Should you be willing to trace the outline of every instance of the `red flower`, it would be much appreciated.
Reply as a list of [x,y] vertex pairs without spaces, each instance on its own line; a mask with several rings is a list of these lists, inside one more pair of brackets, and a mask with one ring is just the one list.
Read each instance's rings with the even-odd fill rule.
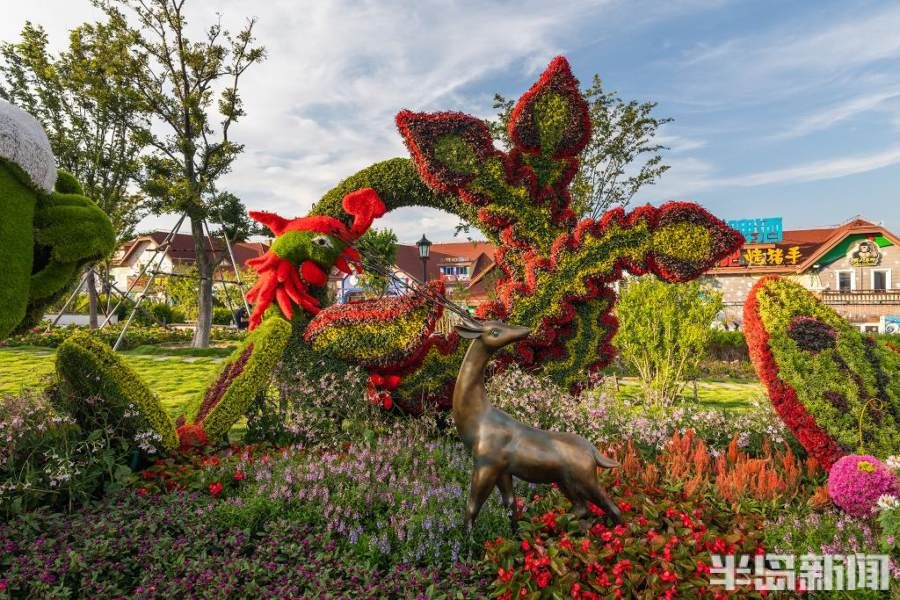
[[213,496],[217,496],[221,493],[223,489],[223,485],[219,482],[214,482],[216,483],[209,484],[208,488],[210,492]]
[[555,513],[549,511],[540,518],[540,522],[542,522],[547,530],[555,530],[557,526]]
[[674,573],[667,569],[660,575],[660,579],[666,582],[673,583],[677,582],[679,580],[678,576]]
[[138,488],[136,492],[138,496],[146,496],[148,493],[148,489],[143,487],[139,488]]
[[698,560],[696,566],[696,572],[698,576],[704,576],[709,575],[711,571],[711,567],[705,564],[702,560]]
[[240,470],[235,472],[233,476],[234,480],[238,481],[242,481],[246,478],[246,474],[242,471],[241,472]]
[[549,571],[541,571],[535,578],[537,586],[541,589],[545,588],[549,584],[551,579],[551,575]]
[[507,570],[502,568],[498,568],[498,577],[502,582],[508,583],[512,579],[513,575],[513,570]]
[[521,543],[521,547],[524,552],[528,552],[531,550],[531,546],[527,540],[523,540]]

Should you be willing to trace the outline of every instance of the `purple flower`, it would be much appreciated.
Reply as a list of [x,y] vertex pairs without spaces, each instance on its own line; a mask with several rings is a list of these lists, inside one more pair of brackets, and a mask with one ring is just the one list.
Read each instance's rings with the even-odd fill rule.
[[830,469],[828,483],[828,493],[834,503],[851,515],[861,518],[868,516],[876,505],[878,498],[884,494],[899,495],[900,489],[896,476],[878,459],[869,455],[848,455],[838,460]]

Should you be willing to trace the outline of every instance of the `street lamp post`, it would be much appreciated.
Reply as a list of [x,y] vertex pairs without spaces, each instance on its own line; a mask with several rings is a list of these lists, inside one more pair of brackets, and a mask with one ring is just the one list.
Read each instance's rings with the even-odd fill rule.
[[423,234],[422,238],[416,243],[423,266],[423,283],[427,283],[427,264],[430,254],[430,246],[433,244]]

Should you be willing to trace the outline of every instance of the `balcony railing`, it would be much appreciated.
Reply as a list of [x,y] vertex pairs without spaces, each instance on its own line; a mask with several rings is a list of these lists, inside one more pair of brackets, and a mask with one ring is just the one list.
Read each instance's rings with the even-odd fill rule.
[[825,304],[834,305],[900,305],[900,290],[878,291],[864,290],[862,291],[825,291],[821,292],[822,299]]

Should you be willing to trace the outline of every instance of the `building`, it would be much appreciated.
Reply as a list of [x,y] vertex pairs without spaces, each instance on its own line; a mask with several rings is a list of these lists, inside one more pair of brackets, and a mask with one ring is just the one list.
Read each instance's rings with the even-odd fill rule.
[[714,285],[722,291],[725,308],[725,322],[727,326],[740,326],[744,302],[752,286],[764,275],[777,275],[790,278],[819,295],[822,301],[864,331],[885,331],[891,328],[890,324],[900,318],[900,238],[880,225],[859,218],[855,218],[837,227],[781,231],[780,219],[728,222],[755,243],[749,243],[707,272]]
[[[149,279],[151,269],[163,273],[172,273],[191,266],[196,262],[196,252],[193,237],[188,234],[176,234],[165,248],[161,248],[169,232],[157,231],[135,238],[121,245],[111,260],[110,276],[116,286],[123,291],[131,288],[135,291],[140,291]],[[243,242],[232,245],[232,251],[240,269],[244,269],[248,260],[262,255],[268,250],[269,244],[260,242]],[[215,238],[206,240],[208,250],[215,261],[221,260],[218,270],[219,275],[233,272],[232,261],[222,240]],[[144,266],[161,258],[160,266],[149,268],[139,282],[138,279]]]
[[[389,285],[388,293],[395,295],[404,293],[407,287],[421,282],[426,276],[428,281],[441,280],[445,282],[448,297],[457,303],[473,309],[490,297],[493,291],[493,277],[498,271],[493,260],[495,247],[487,242],[432,243],[429,259],[424,266],[416,246],[397,244],[392,273],[397,280]],[[360,285],[357,277],[333,274],[331,279],[336,301],[342,303],[363,297],[367,293]]]

